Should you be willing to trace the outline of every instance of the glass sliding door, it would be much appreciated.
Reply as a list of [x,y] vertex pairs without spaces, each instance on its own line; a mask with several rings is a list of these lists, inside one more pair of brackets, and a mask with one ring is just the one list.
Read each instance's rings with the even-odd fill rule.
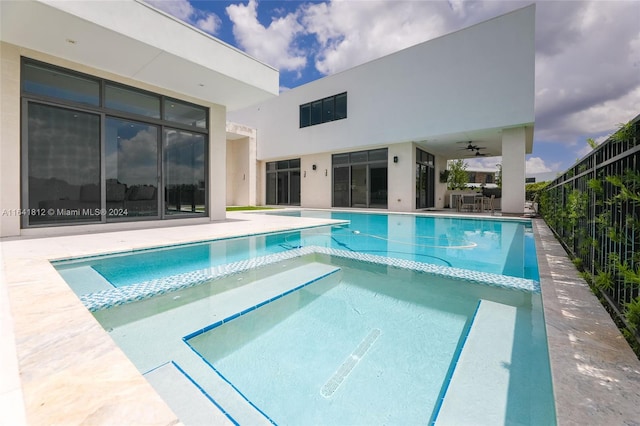
[[28,201],[25,207],[30,210],[30,214],[24,216],[23,226],[80,222],[98,222],[102,221],[101,210],[101,194],[100,135],[101,121],[99,115],[47,105],[28,102],[26,106],[26,133],[25,137],[27,145],[26,165],[26,191],[22,197]]
[[289,172],[277,172],[277,204],[281,204],[288,205],[289,203]]
[[300,159],[292,159],[266,163],[266,204],[271,205],[300,205],[300,194],[301,190],[300,171]]
[[343,166],[341,167],[334,167],[333,172],[333,207],[350,207],[350,166]]
[[155,126],[137,122],[113,118],[106,118],[106,127],[105,159],[106,167],[106,206],[107,220],[133,218],[138,216],[151,217],[159,217],[158,200],[159,166],[158,161],[159,129]]
[[21,208],[30,212],[23,215],[21,227],[64,225],[100,222],[151,219],[206,215],[209,125],[209,110],[201,106],[30,59],[22,58],[21,63],[21,120],[22,126],[21,159]]
[[332,155],[333,177],[333,207],[363,207],[388,208],[388,178],[387,149],[368,150],[343,154],[336,154]]
[[206,177],[205,170],[205,139],[203,135],[190,132],[171,129],[166,129],[164,133],[164,162],[165,214],[174,216],[184,214],[205,214],[205,181]]
[[367,207],[368,205],[367,197],[368,193],[367,188],[367,175],[368,177],[367,169],[367,165],[355,165],[351,167],[351,207]]
[[377,208],[387,208],[388,204],[387,195],[388,169],[386,165],[369,165],[370,199],[369,206]]
[[416,149],[416,209],[431,208],[435,206],[435,168],[434,164],[435,158],[433,155],[419,149]]

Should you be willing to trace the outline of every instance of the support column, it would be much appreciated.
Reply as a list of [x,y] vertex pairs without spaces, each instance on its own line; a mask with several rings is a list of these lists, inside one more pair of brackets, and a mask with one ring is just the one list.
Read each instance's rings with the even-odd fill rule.
[[210,105],[210,120],[209,147],[208,158],[209,156],[208,181],[209,209],[209,216],[211,221],[222,220],[226,219],[226,112],[226,108],[218,105]]
[[524,213],[525,193],[525,170],[526,134],[524,126],[517,128],[503,129],[502,136],[502,196],[501,205],[502,213],[508,215],[521,215]]

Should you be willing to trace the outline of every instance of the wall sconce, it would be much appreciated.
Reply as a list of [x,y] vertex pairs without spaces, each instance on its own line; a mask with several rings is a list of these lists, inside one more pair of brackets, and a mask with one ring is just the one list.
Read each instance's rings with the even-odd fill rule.
[[304,172],[304,176],[302,176],[306,178],[306,169]]
[[312,166],[312,170],[314,170],[314,172],[317,168],[316,164],[313,164]]
[[393,158],[393,162],[396,163],[398,163],[398,156],[394,156]]
[[329,170],[325,169],[325,176],[327,176],[328,171]]

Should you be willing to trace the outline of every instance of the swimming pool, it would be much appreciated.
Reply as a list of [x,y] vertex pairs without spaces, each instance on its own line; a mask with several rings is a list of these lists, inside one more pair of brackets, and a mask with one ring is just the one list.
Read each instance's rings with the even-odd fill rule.
[[[555,422],[546,344],[536,269],[530,260],[519,259],[518,276],[501,275],[517,254],[524,256],[529,244],[525,223],[520,231],[511,228],[511,222],[486,224],[448,223],[419,224],[409,216],[385,216],[387,229],[398,228],[381,236],[380,214],[373,220],[351,220],[349,226],[325,227],[221,241],[209,246],[207,254],[200,244],[134,253],[116,256],[56,263],[59,270],[142,373],[156,388],[186,425],[201,423],[217,405],[232,423],[244,424],[428,424],[459,424],[472,412],[474,424],[495,423],[496,419],[527,424],[547,424]],[[500,255],[482,255],[485,272],[454,267],[464,256],[447,252],[492,244],[499,249]],[[154,284],[163,288],[153,294],[121,303],[95,301]],[[443,252],[421,250],[437,244],[423,244],[428,229],[439,232],[453,227],[461,231],[450,232]],[[156,275],[152,280],[146,272],[129,278],[125,271],[138,261]],[[82,293],[90,277],[106,281],[110,288]],[[191,252],[198,261],[190,265],[181,257]],[[400,235],[417,235],[410,245]],[[505,228],[511,237],[492,235]],[[178,257],[174,267],[167,266],[168,259]],[[429,255],[443,259],[426,264]],[[490,242],[482,241],[482,234],[491,235]],[[89,265],[96,260],[100,272]],[[193,264],[205,267],[193,272]],[[412,253],[410,247],[422,247]]]

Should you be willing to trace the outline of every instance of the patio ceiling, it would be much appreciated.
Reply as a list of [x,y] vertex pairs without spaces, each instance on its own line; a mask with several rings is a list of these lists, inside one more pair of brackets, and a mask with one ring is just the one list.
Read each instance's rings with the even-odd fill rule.
[[[496,128],[453,133],[435,136],[416,141],[419,146],[426,151],[435,155],[443,157],[448,160],[455,159],[487,158],[502,155],[502,128]],[[526,126],[526,154],[532,153],[533,139],[533,126]],[[484,147],[479,152],[484,155],[476,156],[476,151],[468,150],[467,148],[469,141],[475,146]]]
[[226,106],[230,111],[263,101],[277,95],[279,88],[279,74],[277,70],[214,38],[142,2],[132,0],[112,2],[108,1],[78,2],[26,1],[0,1],[0,35],[2,41],[145,83],[212,103]]

